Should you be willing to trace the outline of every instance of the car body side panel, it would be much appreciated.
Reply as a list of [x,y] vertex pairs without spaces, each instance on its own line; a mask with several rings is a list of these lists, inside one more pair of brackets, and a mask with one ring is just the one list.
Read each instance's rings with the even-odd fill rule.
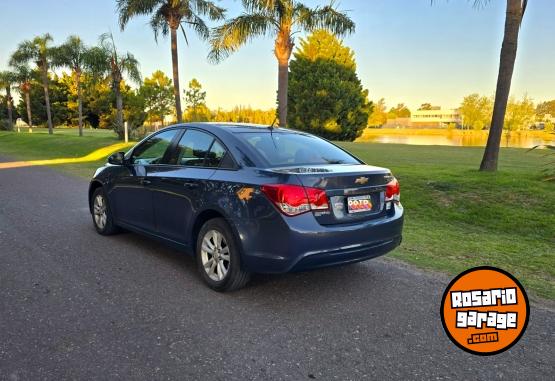
[[209,179],[216,170],[212,168],[204,168],[173,166],[161,166],[149,174],[149,178],[152,182],[149,186],[153,194],[155,230],[156,234],[184,244],[189,245],[189,233],[194,223],[194,216],[205,207],[206,195],[212,193]]

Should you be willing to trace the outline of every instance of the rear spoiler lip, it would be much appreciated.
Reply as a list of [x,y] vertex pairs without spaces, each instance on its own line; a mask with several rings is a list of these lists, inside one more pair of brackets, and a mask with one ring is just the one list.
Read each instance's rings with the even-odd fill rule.
[[[358,174],[379,175],[389,175],[392,173],[389,169],[381,167],[366,165],[340,164],[335,164],[331,165],[327,164],[322,165],[300,166],[292,166],[269,168],[263,169],[266,171],[281,173],[301,175],[354,175]],[[340,171],[328,170],[329,166],[346,167],[353,167],[353,170]],[[363,168],[359,168],[355,169],[355,167],[365,167]]]

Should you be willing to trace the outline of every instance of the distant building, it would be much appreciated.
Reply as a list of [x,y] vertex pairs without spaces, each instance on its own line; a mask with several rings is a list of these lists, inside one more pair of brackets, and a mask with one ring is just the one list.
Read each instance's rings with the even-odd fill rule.
[[396,118],[394,119],[387,119],[386,123],[381,127],[383,128],[407,128],[411,126],[411,119],[409,118]]
[[451,109],[443,110],[439,107],[436,106],[425,110],[421,109],[411,112],[410,125],[414,128],[443,128],[449,126],[449,124],[454,124],[457,126],[461,125],[461,115],[457,109]]

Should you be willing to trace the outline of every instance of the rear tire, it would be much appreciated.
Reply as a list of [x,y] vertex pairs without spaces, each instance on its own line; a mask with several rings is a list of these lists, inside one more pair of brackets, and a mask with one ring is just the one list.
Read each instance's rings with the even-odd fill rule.
[[245,286],[250,278],[250,273],[242,269],[241,264],[241,258],[239,247],[227,222],[222,218],[216,218],[208,221],[203,225],[199,233],[196,246],[196,253],[197,267],[202,278],[209,287],[217,291],[223,292],[236,290]]
[[114,223],[113,216],[109,204],[108,200],[104,191],[102,187],[98,187],[94,192],[91,201],[92,205],[91,206],[93,223],[97,232],[102,235],[111,235],[116,233],[120,230]]

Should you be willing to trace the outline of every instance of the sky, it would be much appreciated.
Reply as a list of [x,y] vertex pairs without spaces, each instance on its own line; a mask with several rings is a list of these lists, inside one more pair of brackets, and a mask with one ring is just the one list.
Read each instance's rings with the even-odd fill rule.
[[[446,108],[457,107],[464,96],[475,92],[486,95],[494,95],[503,33],[506,0],[481,0],[482,6],[475,8],[473,0],[340,0],[334,2],[339,9],[347,12],[357,25],[355,33],[344,38],[344,43],[355,51],[358,75],[373,101],[384,97],[388,107],[402,102],[414,109],[426,102]],[[143,77],[159,69],[171,77],[171,59],[169,39],[161,37],[156,43],[147,18],[132,19],[124,31],[120,31],[114,0],[0,0],[0,70],[6,69],[9,56],[21,41],[48,32],[53,36],[55,45],[61,43],[70,35],[77,34],[89,45],[96,44],[101,33],[112,31],[119,49],[133,53],[140,61]],[[219,64],[212,64],[207,61],[208,45],[197,38],[191,30],[188,46],[179,34],[180,81],[182,90],[192,78],[198,78],[207,93],[207,103],[210,108],[230,108],[236,105],[269,108],[276,106],[277,66],[271,38],[258,38]],[[555,0],[530,0],[522,26],[511,94],[517,97],[527,94],[536,102],[555,99]],[[229,18],[242,12],[240,0],[221,0],[218,4],[227,8]],[[304,0],[305,4],[312,6],[326,4],[330,1]]]

